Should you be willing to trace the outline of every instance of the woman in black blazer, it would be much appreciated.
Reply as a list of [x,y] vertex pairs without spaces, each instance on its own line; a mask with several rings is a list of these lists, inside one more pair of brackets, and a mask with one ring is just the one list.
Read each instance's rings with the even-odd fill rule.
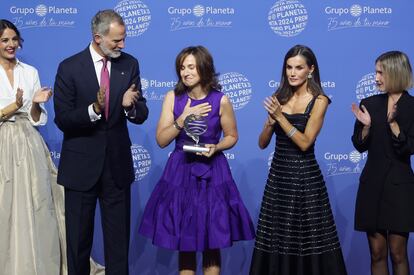
[[368,151],[368,159],[362,172],[356,201],[355,220],[355,230],[367,232],[371,256],[371,271],[373,275],[388,274],[388,247],[391,255],[393,275],[409,275],[409,266],[407,254],[408,233],[414,231],[414,176],[411,166],[410,158],[414,151],[414,98],[405,91],[413,86],[413,79],[411,66],[408,58],[404,53],[397,51],[392,51],[383,54],[376,59],[376,83],[382,94],[372,96],[361,101],[360,108],[353,103],[352,108],[356,121],[352,141],[356,149],[360,152]]

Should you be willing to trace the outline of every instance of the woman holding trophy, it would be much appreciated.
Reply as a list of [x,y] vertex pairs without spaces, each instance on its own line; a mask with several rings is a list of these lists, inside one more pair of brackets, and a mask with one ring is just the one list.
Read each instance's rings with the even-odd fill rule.
[[[220,90],[212,57],[206,48],[200,46],[184,48],[176,57],[176,72],[179,80],[173,91],[168,92],[165,98],[157,128],[156,137],[158,145],[163,149],[175,139],[175,148],[169,158],[164,171],[145,208],[139,232],[150,239],[156,246],[179,251],[179,274],[196,274],[196,252],[203,252],[203,270],[205,274],[220,274],[220,249],[231,246],[233,241],[254,239],[254,228],[248,212],[243,203],[231,174],[227,160],[222,151],[233,147],[237,141],[238,136],[235,118],[231,102]],[[222,132],[224,137],[220,139]]]

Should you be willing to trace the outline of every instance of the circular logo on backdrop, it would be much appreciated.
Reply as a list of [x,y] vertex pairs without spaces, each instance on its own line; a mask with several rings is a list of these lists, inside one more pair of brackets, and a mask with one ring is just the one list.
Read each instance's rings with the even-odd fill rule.
[[219,82],[222,86],[222,91],[230,100],[233,106],[234,110],[238,110],[243,108],[250,102],[252,95],[252,89],[251,85],[249,81],[243,74],[235,72],[228,72],[230,73],[221,74],[219,77]]
[[359,5],[355,4],[350,7],[350,14],[355,17],[357,17],[361,16],[362,12],[362,7]]
[[308,20],[308,16],[307,11],[303,4],[297,0],[280,0],[275,3],[271,8],[268,14],[268,21],[271,28],[275,33],[281,36],[286,37],[291,37],[297,35],[304,30]]
[[198,17],[200,17],[204,15],[205,14],[205,10],[204,6],[200,5],[196,5],[193,9],[193,14]]
[[140,80],[142,90],[147,90],[149,86],[149,81],[147,79],[143,78],[141,78],[141,82]]
[[150,169],[151,165],[151,157],[147,150],[142,146],[137,144],[133,144],[131,147],[132,158],[133,160],[133,164],[135,172],[135,181],[139,181],[145,177],[148,173]]
[[46,15],[47,13],[47,7],[45,5],[41,4],[37,6],[36,5],[35,11],[37,15],[42,17]]
[[139,0],[123,0],[116,5],[114,9],[116,12],[120,14],[124,21],[126,29],[127,36],[132,37],[138,36],[144,33],[148,28],[151,21],[151,14],[149,9],[146,4]]
[[360,81],[358,83],[356,89],[356,96],[358,100],[359,101],[370,96],[375,95],[380,93],[377,89],[375,82],[375,73],[371,73],[364,75]]
[[350,152],[349,155],[349,160],[354,163],[358,163],[361,159],[361,153],[357,152],[359,151],[354,150]]

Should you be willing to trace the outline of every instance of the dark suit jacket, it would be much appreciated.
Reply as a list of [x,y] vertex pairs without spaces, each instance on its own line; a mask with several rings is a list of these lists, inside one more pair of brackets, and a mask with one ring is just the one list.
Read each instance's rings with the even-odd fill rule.
[[368,136],[363,140],[361,139],[362,123],[356,121],[352,140],[355,147],[359,152],[368,151],[368,158],[360,177],[360,183],[356,201],[355,218],[355,229],[363,231],[368,231],[381,229],[405,232],[414,231],[414,175],[411,167],[410,158],[414,151],[414,98],[404,91],[397,104],[397,121],[401,132],[398,137],[393,135],[387,121],[387,94],[382,94],[373,96],[361,101],[361,105],[366,107],[371,117],[371,127]]
[[130,55],[122,53],[120,57],[111,60],[110,85],[110,112],[107,122],[103,116],[96,122],[91,122],[88,112],[88,106],[95,101],[99,86],[91,55],[88,46],[85,50],[61,62],[57,72],[54,89],[55,123],[64,134],[58,173],[58,183],[68,188],[79,191],[85,191],[91,188],[97,181],[102,171],[105,159],[110,160],[111,172],[118,187],[126,187],[133,182],[134,178],[133,164],[130,150],[131,142],[128,134],[127,119],[136,124],[141,124],[147,119],[148,113],[145,99],[141,96],[139,101],[136,105],[136,117],[132,119],[126,117],[122,104],[123,94],[134,82],[141,92],[138,61]]

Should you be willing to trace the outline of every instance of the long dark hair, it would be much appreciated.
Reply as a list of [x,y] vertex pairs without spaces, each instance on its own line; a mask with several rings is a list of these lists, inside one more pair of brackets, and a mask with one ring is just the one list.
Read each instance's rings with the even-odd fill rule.
[[312,50],[308,47],[303,45],[295,45],[286,53],[283,64],[283,68],[282,68],[280,85],[274,94],[282,105],[286,103],[294,94],[293,87],[290,85],[286,76],[286,72],[287,60],[292,57],[299,55],[303,57],[306,61],[307,65],[310,68],[313,64],[314,69],[312,73],[312,78],[308,78],[307,83],[307,89],[311,92],[314,97],[320,95],[325,95],[325,94],[321,86],[319,68],[316,57]]
[[2,36],[4,32],[5,29],[12,29],[16,34],[18,38],[19,44],[19,45],[22,49],[23,45],[23,41],[24,41],[20,34],[20,33],[16,26],[11,22],[5,19],[0,19],[0,36]]
[[202,46],[192,46],[185,48],[177,55],[175,63],[176,72],[178,79],[178,81],[174,89],[175,95],[180,95],[187,92],[188,88],[182,81],[180,73],[182,64],[183,64],[185,58],[190,55],[193,55],[196,61],[196,68],[198,73],[200,77],[200,84],[203,90],[208,91],[213,90],[221,90],[221,86],[218,82],[217,78],[218,74],[216,73],[212,56],[206,48]]

